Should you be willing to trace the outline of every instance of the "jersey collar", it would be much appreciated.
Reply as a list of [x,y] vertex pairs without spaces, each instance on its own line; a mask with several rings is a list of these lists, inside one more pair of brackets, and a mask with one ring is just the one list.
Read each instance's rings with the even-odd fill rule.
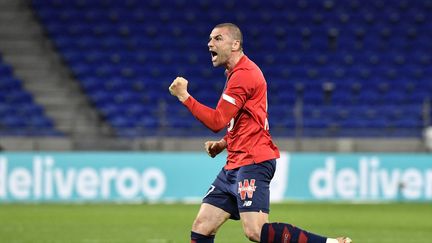
[[239,69],[241,69],[242,68],[244,63],[245,63],[249,60],[247,56],[245,55],[243,55],[231,71],[225,70],[225,72],[227,79],[229,79],[233,73]]

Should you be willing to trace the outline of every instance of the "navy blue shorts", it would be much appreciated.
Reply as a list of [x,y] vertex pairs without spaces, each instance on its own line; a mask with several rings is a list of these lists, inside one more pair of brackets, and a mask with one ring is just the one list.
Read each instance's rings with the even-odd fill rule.
[[248,165],[232,170],[228,170],[222,169],[208,191],[203,200],[203,203],[207,203],[222,209],[231,214],[230,218],[236,220],[240,219],[240,212],[261,212],[269,213],[270,190],[269,189],[270,182],[275,172],[276,166],[276,160],[272,159],[261,163]]

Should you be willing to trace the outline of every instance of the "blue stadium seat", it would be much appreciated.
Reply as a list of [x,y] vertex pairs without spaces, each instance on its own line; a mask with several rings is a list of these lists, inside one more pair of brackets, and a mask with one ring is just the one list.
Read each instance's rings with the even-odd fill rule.
[[11,66],[5,64],[0,54],[0,134],[16,136],[32,136],[36,135],[45,136],[58,136],[63,134],[55,130],[53,122],[50,118],[47,117],[43,108],[34,102],[32,95],[27,91],[24,88],[21,81],[15,77]]
[[[390,114],[383,107],[419,106],[430,96],[432,71],[431,65],[432,41],[429,31],[432,26],[429,11],[432,7],[429,1],[415,1],[408,4],[401,0],[388,7],[380,1],[365,0],[360,3],[356,1],[251,1],[243,3],[226,1],[210,6],[209,0],[163,2],[159,1],[108,1],[104,0],[82,1],[33,0],[32,5],[54,43],[85,91],[103,115],[108,114],[119,119],[106,118],[121,136],[134,137],[145,133],[145,126],[162,133],[171,127],[178,130],[188,130],[190,116],[172,111],[167,119],[162,113],[153,113],[143,118],[139,107],[154,106],[158,107],[173,106],[177,101],[167,93],[167,87],[175,76],[186,76],[190,81],[190,91],[198,99],[210,106],[215,105],[223,88],[224,79],[222,70],[212,70],[205,41],[215,23],[230,21],[238,23],[244,32],[246,53],[262,68],[268,82],[270,107],[296,103],[299,99],[308,107],[313,106],[317,113],[328,114],[330,118],[323,115],[318,119],[305,110],[304,127],[324,131],[310,134],[327,135],[330,129],[333,135],[363,136],[367,134],[385,136],[396,133],[392,126],[412,127],[412,132],[402,133],[406,135],[418,136],[421,127],[413,127],[419,119],[407,118],[394,114],[394,122],[379,115],[370,117],[373,112],[365,107],[376,108],[375,113]],[[281,112],[273,121],[280,134],[288,134],[296,123],[289,114]],[[127,112],[112,108],[118,105],[132,108]],[[127,120],[130,116],[143,121],[137,123]],[[9,68],[0,68],[0,72],[10,73]],[[352,126],[359,129],[344,129]],[[377,128],[372,132],[368,127]],[[219,85],[208,85],[215,82]]]

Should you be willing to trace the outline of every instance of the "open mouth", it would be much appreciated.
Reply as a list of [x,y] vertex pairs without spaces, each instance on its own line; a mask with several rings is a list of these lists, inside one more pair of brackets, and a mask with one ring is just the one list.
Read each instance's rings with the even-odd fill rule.
[[210,53],[212,57],[212,61],[215,61],[217,57],[218,53],[217,55],[217,52],[213,51],[210,51]]

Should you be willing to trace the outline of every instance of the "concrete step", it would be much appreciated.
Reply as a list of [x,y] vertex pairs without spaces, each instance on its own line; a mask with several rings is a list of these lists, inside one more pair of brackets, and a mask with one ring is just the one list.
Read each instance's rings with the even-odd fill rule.
[[65,105],[63,110],[47,110],[46,113],[51,118],[55,119],[57,124],[62,124],[70,126],[75,124],[81,126],[94,126],[96,117],[95,115],[93,119],[88,117],[90,117],[90,115],[86,115],[80,112],[78,112],[80,107],[74,107],[67,109],[66,110],[67,106],[66,107]]
[[10,40],[6,40],[0,39],[0,50],[2,50],[7,56],[7,54],[18,55],[16,54],[25,55],[40,54],[41,52],[41,47],[34,43],[30,41],[24,40],[15,40],[15,41],[11,39]]
[[25,80],[24,85],[27,89],[36,90],[42,90],[47,88],[51,89],[63,88],[63,89],[71,87],[73,87],[72,85],[67,83],[67,84],[63,83],[61,79],[48,75],[45,77],[39,77],[35,80],[29,81],[27,76],[17,75],[16,76],[24,80]]
[[53,64],[48,60],[41,55],[32,55],[30,54],[25,56],[21,55],[5,55],[4,58],[6,62],[15,66],[20,66],[21,69],[38,69],[40,70],[45,69],[45,70],[53,68]]
[[57,93],[62,93],[63,96],[72,96],[77,97],[79,96],[86,97],[82,92],[80,86],[75,82],[74,81],[70,82],[58,82],[58,80],[52,79],[56,82],[49,82],[45,81],[48,79],[44,79],[46,80],[40,81],[28,82],[24,83],[24,87],[28,90],[29,90],[38,94],[45,95],[54,95]]
[[77,113],[72,110],[67,110],[59,111],[61,110],[53,111],[52,110],[46,113],[50,115],[49,116],[59,121],[66,123],[70,123],[71,120],[78,120],[82,121],[79,123],[83,124],[87,124],[87,119],[83,118],[82,117],[81,115],[77,115]]
[[2,146],[5,150],[12,151],[35,151],[39,150],[44,151],[42,150],[51,151],[68,151],[73,149],[73,142],[70,138],[66,137],[4,137],[0,142]]
[[[41,35],[42,34],[43,34],[44,27],[40,25],[37,21],[35,21],[33,14],[29,13],[26,14],[22,16],[18,15],[17,16],[15,19],[13,19],[11,23],[18,28],[23,28],[21,29],[26,31],[24,32],[23,30],[23,34],[28,33],[27,30],[39,30]],[[5,25],[4,23],[3,27]]]
[[[13,48],[7,49],[3,47],[0,44],[0,49],[3,53],[3,56],[24,56],[28,55],[35,56],[44,55],[44,50],[40,48],[35,48],[31,49],[27,48],[22,49],[18,48]],[[3,39],[1,36],[0,39]]]
[[74,132],[79,131],[83,133],[92,134],[100,133],[99,132],[100,127],[94,126],[86,120],[78,119],[71,119],[65,120],[57,119],[55,124],[56,128],[57,128],[62,131],[70,131]]
[[0,13],[1,18],[8,19],[15,17],[18,11],[20,11],[20,9],[18,5],[12,3],[16,3],[18,1],[12,1],[8,0],[9,3],[2,3],[0,0],[0,9],[1,9]]
[[23,2],[19,0],[14,1],[6,0],[0,0],[0,7],[4,7],[1,9],[10,9],[14,8],[12,9],[18,8],[21,4],[22,6]]
[[60,93],[65,96],[72,92],[71,91],[71,90],[64,87],[62,87],[56,84],[55,85],[49,84],[39,84],[35,85],[25,84],[25,87],[26,89],[38,94],[43,95],[47,95],[56,94]]
[[17,28],[23,28],[27,30],[31,28],[37,28],[37,27],[33,21],[33,15],[28,13],[24,14],[18,14],[17,12],[11,11],[13,12],[4,13],[6,12],[0,13],[0,22],[1,20],[0,26],[7,26],[7,25],[16,27]]
[[88,106],[88,102],[86,101],[79,102],[79,98],[77,98],[77,102],[75,103],[70,102],[66,103],[52,104],[47,107],[47,110],[49,107],[49,110],[55,112],[61,110],[69,110],[73,112],[78,116],[82,116],[84,118],[91,120],[97,120],[99,119],[99,115],[98,111],[95,110]]
[[25,86],[27,89],[31,89],[32,91],[47,90],[51,90],[64,89],[65,87],[65,86],[58,83],[57,84],[57,79],[51,77],[47,77],[41,82],[37,81],[33,82],[27,82],[26,81]]
[[70,82],[58,82],[58,80],[52,78],[53,82],[48,82],[46,78],[43,82],[26,82],[24,86],[25,86],[25,88],[32,91],[33,92],[42,93],[46,91],[47,92],[55,92],[59,90],[67,90],[71,93],[75,95],[80,95],[84,96],[79,85],[79,84],[74,81]]
[[44,59],[41,59],[40,62],[34,62],[33,60],[29,60],[23,59],[23,61],[15,61],[17,60],[12,61],[8,61],[8,63],[15,66],[19,65],[20,67],[20,69],[31,70],[46,70],[53,69],[54,67],[52,63]]
[[40,82],[24,83],[24,88],[36,94],[45,95],[54,95],[59,92],[64,93],[65,96],[69,96],[69,92],[72,95],[77,96],[77,89],[73,86],[65,85],[62,87],[60,83],[52,83],[44,82]]
[[13,8],[2,7],[0,13],[0,20],[2,21],[2,25],[5,25],[5,23],[16,23],[16,25],[19,25],[23,23],[28,23],[32,21],[34,17],[33,13],[29,11],[25,11],[21,10],[23,9],[11,7]]
[[[26,11],[21,11],[23,10],[19,8],[11,7],[3,6],[3,7],[0,12],[2,14],[0,18],[1,19],[17,19],[18,21],[20,20],[29,18],[29,17],[33,15],[30,12]],[[23,18],[18,18],[21,17]]]
[[41,90],[37,91],[31,90],[34,95],[40,97],[38,96],[47,97],[63,98],[63,100],[68,100],[73,97],[75,97],[77,96],[73,94],[69,91],[71,90],[60,89],[56,89],[58,90]]
[[35,83],[33,82],[42,83],[49,83],[51,82],[56,83],[63,80],[64,78],[58,73],[48,71],[50,70],[42,69],[32,69],[24,68],[26,69],[20,68],[15,68],[15,75],[29,82]]
[[[0,40],[0,48],[2,48],[3,49],[5,53],[12,55],[16,54],[25,55],[30,55],[34,52],[31,50],[36,50],[40,51],[43,47],[40,43],[36,43],[35,40],[42,38],[36,35],[32,36],[17,36],[9,35],[6,37],[1,37]],[[24,50],[19,50],[22,49]]]
[[84,135],[98,137],[101,133],[101,126],[105,126],[106,134],[111,131],[103,124],[97,112],[89,104],[87,97],[83,94],[78,82],[72,78],[69,70],[65,67],[59,54],[55,52],[54,46],[50,40],[46,38],[45,31],[36,19],[34,14],[29,6],[29,0],[0,0],[0,50],[3,54],[5,61],[14,67],[15,76],[21,79],[25,88],[33,93],[35,101],[43,106],[47,115],[54,120],[57,128],[65,133],[74,137]]
[[8,25],[0,24],[0,38],[3,39],[15,39],[13,38],[25,39],[39,35],[40,35],[40,29],[33,28],[31,29],[27,29],[26,32],[20,31],[22,30],[17,29],[17,27],[12,25]]
[[28,39],[10,40],[8,40],[0,39],[0,47],[3,47],[7,49],[5,50],[10,50],[14,48],[18,48],[29,49],[39,48],[39,44],[35,42],[29,37]]
[[36,96],[35,99],[38,103],[45,105],[64,104],[77,105],[82,104],[82,99],[78,98],[71,96],[73,97],[64,98],[66,97],[46,96]]

